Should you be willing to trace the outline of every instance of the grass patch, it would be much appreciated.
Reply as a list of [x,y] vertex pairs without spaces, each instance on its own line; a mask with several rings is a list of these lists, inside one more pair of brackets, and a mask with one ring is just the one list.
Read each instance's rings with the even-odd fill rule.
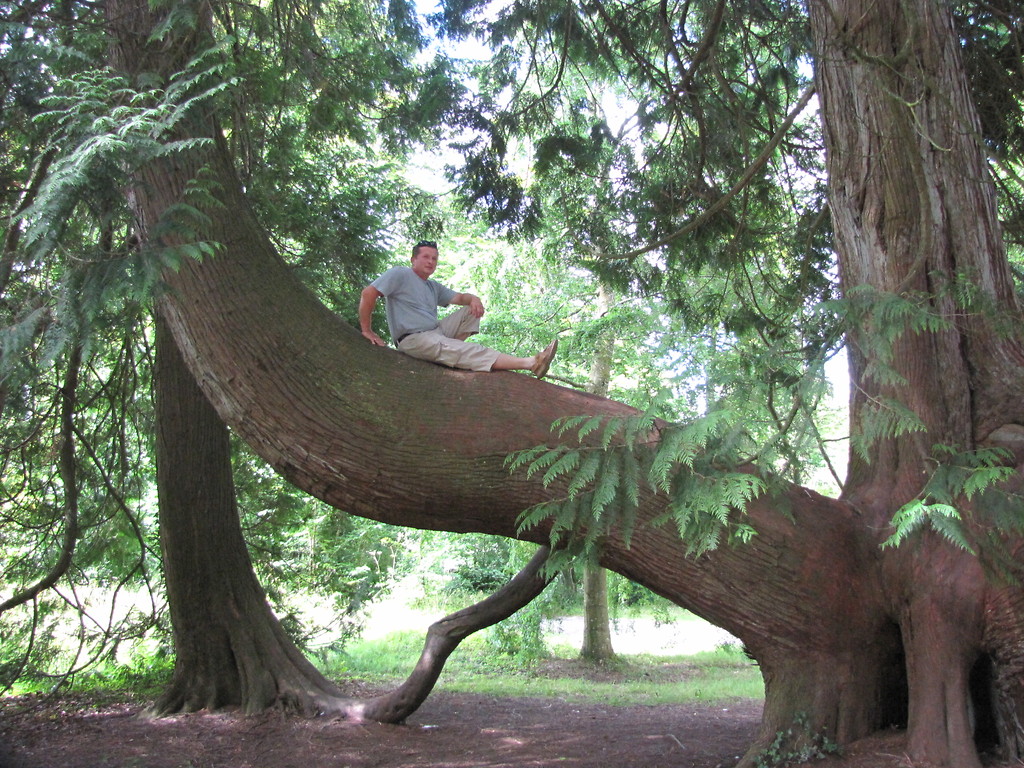
[[37,694],[50,694],[59,686],[65,694],[85,694],[101,696],[106,693],[126,693],[133,697],[146,698],[156,698],[170,683],[174,664],[173,657],[165,655],[155,655],[147,657],[137,657],[124,664],[106,660],[97,662],[83,671],[65,678],[50,676],[23,677],[8,689],[0,698]]
[[[724,646],[716,650],[685,656],[620,655],[613,663],[597,665],[584,662],[576,658],[577,651],[567,646],[556,647],[549,657],[522,662],[515,657],[497,654],[483,636],[474,635],[463,642],[449,660],[436,688],[448,691],[510,697],[547,698],[621,706],[720,702],[738,698],[763,698],[763,684],[758,667],[735,646]],[[388,683],[404,679],[418,659],[423,641],[421,633],[397,632],[378,640],[354,642],[343,656],[321,661],[330,676],[354,678],[376,683]]]

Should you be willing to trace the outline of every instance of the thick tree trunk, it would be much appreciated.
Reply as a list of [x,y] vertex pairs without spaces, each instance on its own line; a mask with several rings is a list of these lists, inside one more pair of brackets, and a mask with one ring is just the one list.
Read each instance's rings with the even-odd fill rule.
[[365,701],[349,700],[304,659],[275,618],[254,575],[239,525],[231,474],[229,432],[198,388],[162,323],[157,319],[157,451],[161,538],[165,577],[175,642],[175,667],[171,684],[149,710],[154,715],[235,706],[252,713],[276,705],[308,715],[326,713],[390,723],[402,722],[420,706],[432,690],[448,657],[467,635],[507,618],[541,593],[551,579],[541,573],[549,551],[543,546],[525,568],[499,592],[430,626],[419,663],[404,684],[388,694]]
[[164,324],[157,320],[156,429],[160,528],[165,580],[175,645],[175,666],[171,684],[151,708],[153,715],[234,706],[252,713],[276,704],[307,714],[338,709],[343,705],[340,691],[307,662],[278,623],[255,576],[241,532],[232,479],[228,430],[194,382]]
[[[843,499],[859,509],[867,525],[883,529],[899,506],[917,497],[934,465],[933,446],[940,444],[966,449],[997,443],[1016,451],[1024,415],[1020,392],[1023,359],[1018,337],[996,332],[999,323],[1018,314],[998,223],[994,193],[947,3],[928,0],[817,2],[810,3],[811,23],[817,49],[817,76],[827,148],[832,211],[844,293],[849,297],[864,287],[908,299],[947,323],[942,329],[922,333],[905,326],[887,358],[877,350],[880,327],[853,327],[849,335],[852,376],[851,423],[863,430],[873,409],[891,399],[906,405],[920,418],[922,429],[880,440],[872,449],[870,462],[854,451]],[[884,593],[904,643],[909,694],[909,750],[912,758],[960,768],[978,764],[970,716],[972,671],[993,663],[1009,713],[1021,710],[1006,673],[1021,668],[1019,614],[1007,606],[1021,601],[1016,589],[995,595],[976,560],[936,535],[923,535],[883,558]],[[1010,756],[1020,757],[1018,721],[1004,718],[999,736]],[[959,304],[956,281],[967,281],[982,299],[970,308]],[[974,505],[975,524],[983,527],[985,510]],[[992,610],[994,599],[1008,612],[1000,615]]]
[[[226,245],[216,256],[201,263],[187,262],[165,277],[172,288],[160,305],[189,366],[217,411],[254,449],[296,485],[341,509],[377,520],[425,528],[521,536],[516,522],[522,510],[559,492],[524,474],[509,475],[504,458],[512,452],[554,440],[549,426],[558,418],[586,413],[619,416],[635,413],[627,406],[513,373],[476,374],[443,369],[370,344],[316,301],[273,252],[240,193],[221,142],[209,154],[147,169],[137,195],[145,218],[154,222],[181,197],[187,184],[202,168],[220,184],[223,207],[209,209],[208,238]],[[878,534],[865,530],[857,510],[793,485],[749,504],[746,515],[760,533],[746,548],[723,548],[700,559],[690,559],[675,533],[647,523],[663,511],[665,499],[645,495],[630,546],[614,533],[604,543],[602,563],[704,617],[742,639],[763,666],[770,701],[780,701],[765,724],[765,742],[803,713],[812,712],[814,726],[852,739],[876,722],[883,662],[864,658],[862,647],[884,642],[892,628],[877,599],[881,593],[872,567]],[[799,701],[773,695],[774,686],[787,686],[786,671],[800,669],[809,650],[833,673]],[[853,703],[844,694],[851,679],[872,690]],[[546,544],[547,530],[538,526],[525,536]]]
[[[203,211],[210,219],[201,236],[224,245],[215,257],[200,263],[187,260],[166,278],[170,287],[160,307],[193,374],[220,416],[260,454],[297,486],[340,508],[372,519],[426,528],[517,536],[520,511],[560,491],[522,473],[510,475],[504,461],[511,452],[554,441],[550,426],[557,418],[582,414],[631,415],[633,408],[514,373],[477,374],[443,369],[364,342],[359,333],[330,313],[299,283],[274,252],[242,195],[224,145],[211,123],[195,128],[216,141],[207,151],[183,154],[141,170],[135,196],[140,219],[152,227],[186,198],[187,186],[199,177],[213,183],[222,204]],[[881,603],[876,562],[878,537],[855,508],[790,485],[750,503],[745,515],[760,534],[745,548],[724,547],[699,559],[688,558],[675,532],[648,524],[664,510],[665,499],[646,494],[629,547],[614,531],[604,542],[601,562],[741,637],[762,666],[769,703],[762,742],[807,712],[814,727],[848,740],[882,724],[877,705],[888,689],[891,658],[867,655],[865,648],[892,646],[893,623]],[[809,657],[827,672],[813,687],[803,671]],[[544,544],[548,533],[540,526],[525,535]],[[139,10],[133,1],[128,13],[113,14],[119,21]],[[127,45],[147,37],[125,32]],[[132,65],[149,60],[142,51]],[[174,245],[169,239],[149,246]]]
[[391,723],[402,722],[426,700],[449,657],[463,639],[512,615],[542,592],[551,579],[541,571],[550,551],[544,546],[510,583],[483,601],[443,618],[429,627],[421,658],[407,680],[392,692],[366,701],[348,699],[307,661],[290,640],[271,611],[252,569],[239,524],[232,479],[228,430],[203,395],[179,355],[171,336],[157,319],[157,454],[161,536],[165,578],[175,643],[175,666],[171,684],[149,710],[154,715],[233,706],[251,714],[275,705],[307,715],[329,713],[350,718]]

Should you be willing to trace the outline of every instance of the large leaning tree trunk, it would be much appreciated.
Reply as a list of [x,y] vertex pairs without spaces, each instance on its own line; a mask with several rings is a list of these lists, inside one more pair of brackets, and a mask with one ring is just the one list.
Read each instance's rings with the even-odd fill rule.
[[320,674],[297,649],[272,612],[264,592],[256,578],[241,531],[232,476],[229,431],[196,384],[163,323],[157,320],[156,435],[161,544],[165,579],[174,637],[175,665],[171,683],[150,709],[153,715],[231,706],[253,713],[274,705],[308,714],[344,710],[347,704],[340,690]]
[[[1019,431],[1019,348],[998,338],[981,317],[965,318],[925,281],[936,311],[954,322],[948,331],[903,335],[893,360],[910,384],[892,394],[918,408],[927,431],[876,444],[873,461],[852,460],[850,490],[838,501],[790,484],[750,502],[744,512],[759,534],[748,544],[689,558],[674,531],[648,524],[665,510],[663,497],[644,496],[629,546],[614,531],[604,542],[602,563],[739,636],[761,665],[767,691],[762,733],[743,762],[753,766],[758,749],[799,719],[843,744],[892,723],[910,723],[910,758],[961,768],[979,765],[967,718],[970,670],[987,666],[997,694],[976,710],[1001,712],[999,735],[1004,749],[1020,755],[1023,741],[1016,724],[1024,719],[1021,589],[989,584],[976,560],[931,535],[921,533],[898,550],[880,550],[893,511],[920,492],[933,442],[978,445]],[[626,406],[513,373],[477,374],[439,368],[372,345],[330,313],[295,279],[272,248],[248,206],[213,120],[196,116],[191,131],[216,140],[212,146],[143,168],[133,193],[141,222],[150,230],[184,200],[194,178],[214,181],[221,205],[208,207],[201,236],[223,245],[217,256],[165,275],[170,288],[159,307],[189,367],[219,416],[291,482],[341,509],[376,520],[441,530],[481,532],[547,541],[544,526],[520,533],[516,522],[521,511],[558,493],[535,476],[510,475],[503,462],[508,453],[555,440],[549,427],[559,416],[631,414]],[[991,195],[947,9],[935,0],[811,4],[844,285],[900,292],[937,274],[970,272],[989,300],[1014,311]],[[150,19],[145,0],[107,0],[123,70],[169,75],[174,49],[141,44]],[[854,333],[855,418],[883,388],[865,376],[872,348]],[[913,92],[912,65],[937,74]],[[879,52],[870,35],[887,40]]]

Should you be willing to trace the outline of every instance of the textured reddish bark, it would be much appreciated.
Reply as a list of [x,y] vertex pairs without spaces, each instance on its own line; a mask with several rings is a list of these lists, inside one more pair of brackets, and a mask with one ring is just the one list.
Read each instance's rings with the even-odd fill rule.
[[296,647],[273,614],[253,571],[241,530],[232,477],[229,431],[197,386],[163,323],[157,318],[156,437],[161,539],[165,580],[174,636],[175,666],[172,681],[150,709],[152,716],[234,706],[250,714],[273,706],[308,715],[328,713],[354,719],[401,723],[427,699],[449,656],[467,636],[511,616],[543,591],[552,577],[542,571],[550,550],[544,546],[508,584],[478,603],[443,618],[429,627],[420,659],[406,681],[392,692],[367,700],[352,700],[316,670]]
[[[917,496],[934,465],[933,446],[941,443],[967,450],[994,445],[1017,451],[1012,463],[1019,468],[1024,405],[1019,397],[1023,359],[1019,333],[999,333],[998,324],[1020,320],[996,211],[996,202],[948,4],[928,1],[878,3],[867,0],[810,3],[830,181],[830,199],[845,294],[863,286],[907,298],[948,322],[944,329],[925,333],[905,329],[885,362],[872,349],[872,328],[851,327],[848,344],[853,368],[852,424],[863,425],[868,410],[888,398],[903,402],[922,420],[922,430],[878,442],[868,460],[853,452],[843,500],[858,509],[866,526],[883,529],[900,506]],[[1019,620],[1007,604],[1019,602],[1018,589],[998,590],[987,580],[978,561],[934,535],[924,535],[879,560],[886,611],[899,624],[909,687],[909,741],[912,757],[940,765],[977,766],[970,713],[972,671],[994,664],[1000,690],[1007,691],[1018,668]],[[1011,756],[1019,756],[1019,719],[1000,722],[1002,742]],[[982,557],[993,555],[984,548],[985,508],[964,500],[962,508],[973,511]],[[967,281],[982,300],[968,312],[957,300],[956,281]],[[900,380],[873,375],[870,367],[883,361]],[[1017,692],[999,706],[1018,711]]]
[[346,703],[339,689],[323,677],[298,650],[274,616],[253,571],[239,521],[232,476],[229,431],[199,389],[163,325],[157,321],[156,432],[161,544],[168,601],[174,635],[175,667],[171,683],[151,708],[153,715],[234,706],[253,713],[274,705],[308,714],[341,709]]

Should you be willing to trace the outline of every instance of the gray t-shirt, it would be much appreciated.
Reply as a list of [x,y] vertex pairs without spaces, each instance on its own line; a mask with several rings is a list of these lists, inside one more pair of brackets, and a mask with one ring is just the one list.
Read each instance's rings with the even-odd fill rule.
[[456,292],[433,280],[424,280],[415,273],[411,267],[397,266],[391,268],[370,284],[386,298],[386,316],[391,336],[395,343],[408,334],[431,330],[438,327],[437,307],[449,305]]

